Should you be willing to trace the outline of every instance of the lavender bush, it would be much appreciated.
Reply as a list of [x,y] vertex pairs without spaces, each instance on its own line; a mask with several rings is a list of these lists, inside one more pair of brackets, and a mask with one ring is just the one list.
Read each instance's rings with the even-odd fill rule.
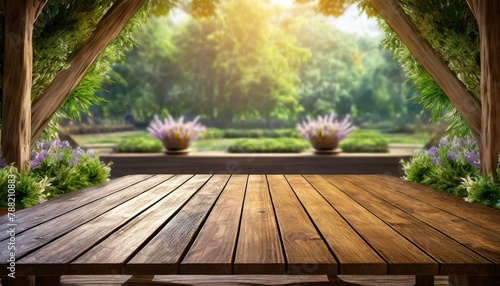
[[193,142],[198,139],[201,133],[207,128],[198,122],[200,117],[198,116],[193,120],[184,122],[184,116],[181,116],[177,121],[170,115],[162,121],[155,115],[148,128],[148,130],[153,137],[159,139],[164,145],[167,150],[183,150],[188,148],[191,144]]
[[[86,152],[80,148],[72,148],[67,141],[63,141],[56,139],[51,141],[42,140],[37,142],[31,151],[30,162],[31,169],[29,172],[19,173],[15,167],[7,165],[3,159],[0,159],[0,195],[5,198],[7,190],[6,178],[10,175],[15,175],[18,180],[16,187],[16,203],[18,207],[27,207],[59,195],[103,183],[108,179],[110,172],[110,164],[106,165],[100,162],[98,157],[90,150]],[[1,202],[1,207],[6,202]]]
[[474,139],[470,136],[466,137],[442,138],[437,147],[433,147],[428,150],[418,150],[409,161],[402,161],[402,164],[406,180],[423,184],[442,191],[462,197],[469,201],[481,203],[493,207],[499,205],[500,195],[500,186],[496,184],[489,178],[480,177],[480,164],[479,149]]
[[330,150],[335,149],[340,141],[346,138],[349,133],[353,131],[354,128],[351,123],[348,115],[340,123],[337,119],[335,113],[324,116],[319,116],[315,119],[311,119],[308,115],[306,121],[297,124],[297,129],[305,139],[309,140],[315,149],[320,150]]

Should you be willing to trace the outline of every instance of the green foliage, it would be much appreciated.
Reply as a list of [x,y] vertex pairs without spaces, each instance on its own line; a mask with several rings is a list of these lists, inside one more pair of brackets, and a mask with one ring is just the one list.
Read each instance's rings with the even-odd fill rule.
[[466,189],[468,194],[467,201],[474,203],[478,203],[486,206],[500,208],[500,183],[495,183],[491,177],[485,177],[477,176],[473,178],[469,177],[463,179],[463,185]]
[[350,153],[385,153],[389,152],[388,141],[380,132],[374,131],[358,130],[354,130],[345,140],[341,141],[339,145],[343,152]]
[[44,193],[46,188],[49,184],[47,178],[44,178],[40,180],[27,173],[19,173],[14,166],[7,166],[7,167],[0,169],[0,196],[2,199],[0,202],[0,208],[8,208],[9,180],[11,180],[11,176],[15,177],[14,181],[15,203],[15,208],[26,208],[37,204],[45,199]]
[[[479,98],[480,65],[479,36],[477,23],[468,6],[466,1],[427,1],[410,0],[400,2],[407,13],[415,23],[422,37],[431,45],[434,50],[446,63],[459,79],[473,95]],[[434,81],[430,75],[414,57],[392,29],[384,21],[379,18],[386,35],[383,44],[387,49],[391,50],[409,76],[416,85],[415,89],[420,92],[416,97],[416,101],[423,104],[426,109],[430,110],[434,119],[439,120],[443,119],[450,123],[449,129],[452,134],[463,135],[471,133],[469,128],[446,96]],[[364,7],[369,7],[366,3]]]
[[224,138],[224,131],[216,128],[208,128],[200,135],[200,139],[217,139]]
[[118,153],[154,153],[161,152],[163,148],[163,144],[158,140],[149,136],[144,136],[142,137],[130,138],[122,140],[118,145]]
[[[86,152],[79,148],[73,149],[67,142],[58,139],[51,141],[38,141],[32,150],[30,164],[32,168],[29,172],[25,172],[19,173],[15,167],[11,166],[6,166],[0,169],[0,194],[5,194],[5,199],[8,192],[8,176],[13,174],[16,178],[15,187],[17,207],[28,207],[60,195],[66,193],[96,185],[106,182],[110,174],[110,163],[106,165],[100,162],[99,158],[91,151]],[[4,161],[0,157],[0,165],[4,165]]]
[[285,137],[296,138],[301,138],[300,134],[294,129],[223,129],[223,138],[281,138]]
[[423,184],[442,191],[462,197],[468,196],[466,188],[462,183],[463,178],[472,177],[476,177],[480,166],[478,158],[479,154],[475,142],[469,137],[463,139],[456,137],[452,140],[442,139],[438,147],[433,147],[427,151],[423,150],[418,152],[407,162],[402,162],[406,180]]
[[228,149],[228,153],[299,153],[311,147],[308,141],[302,139],[290,138],[275,138],[273,139],[240,139],[234,142]]

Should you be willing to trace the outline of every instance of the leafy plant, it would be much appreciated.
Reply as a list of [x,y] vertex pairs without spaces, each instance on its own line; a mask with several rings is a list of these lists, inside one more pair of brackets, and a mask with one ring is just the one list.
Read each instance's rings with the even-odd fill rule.
[[9,189],[9,181],[15,180],[15,183],[10,188],[14,194],[15,204],[15,208],[26,208],[37,204],[46,200],[46,196],[44,194],[46,187],[50,184],[46,177],[40,180],[32,176],[28,173],[19,173],[17,169],[13,166],[6,166],[0,169],[0,196],[2,199],[0,202],[0,208],[12,207],[8,205]]
[[239,139],[229,146],[228,151],[230,153],[298,153],[303,151],[309,148],[310,146],[308,142],[302,139],[288,138],[277,138],[271,139]]
[[345,117],[343,121],[339,122],[336,118],[336,114],[332,113],[327,116],[319,116],[315,119],[312,119],[307,115],[307,121],[297,124],[297,130],[301,133],[303,137],[311,142],[314,148],[320,150],[335,149],[340,141],[347,137],[347,136],[354,128],[351,123],[348,116]]
[[170,115],[162,121],[155,115],[148,128],[148,130],[153,137],[158,139],[163,142],[164,145],[167,150],[178,150],[187,149],[191,143],[198,139],[201,133],[207,128],[198,122],[200,116],[198,116],[193,120],[184,122],[184,116],[181,116],[177,121]]
[[19,173],[15,167],[6,165],[4,160],[0,160],[0,192],[6,194],[9,186],[5,184],[5,176],[12,175],[16,176],[16,181],[15,185],[16,193],[16,203],[18,207],[27,207],[63,194],[88,187],[104,183],[108,179],[110,172],[110,163],[106,165],[100,162],[98,157],[96,157],[93,151],[85,151],[78,147],[74,149],[70,146],[68,142],[57,139],[51,141],[39,140],[32,149],[30,162],[31,168],[30,172],[25,172]]
[[347,153],[385,153],[389,152],[389,145],[388,141],[380,132],[374,131],[368,131],[356,130],[349,135],[344,141],[340,143],[341,150]]
[[479,174],[480,163],[478,146],[471,136],[466,137],[442,138],[439,143],[439,147],[433,147],[428,150],[423,150],[417,151],[409,161],[402,161],[403,168],[406,180],[423,184],[442,191],[462,197],[467,197],[468,201],[480,203],[489,206],[493,206],[498,203],[500,185],[496,184],[489,178],[481,177]]
[[149,137],[138,137],[134,138],[128,138],[121,141],[118,145],[118,153],[153,153],[160,152],[163,148],[163,144],[157,140]]

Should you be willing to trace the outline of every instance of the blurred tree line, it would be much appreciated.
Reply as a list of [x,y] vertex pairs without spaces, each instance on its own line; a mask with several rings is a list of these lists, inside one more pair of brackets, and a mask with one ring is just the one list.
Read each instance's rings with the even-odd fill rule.
[[148,122],[155,115],[199,115],[212,126],[231,127],[241,122],[278,120],[291,123],[296,122],[298,117],[336,112],[342,116],[349,114],[358,122],[413,122],[422,113],[422,107],[408,100],[416,95],[400,66],[392,60],[392,55],[378,47],[380,39],[347,34],[335,29],[328,17],[316,13],[311,7],[302,5],[289,8],[274,6],[263,1],[242,0],[221,2],[210,17],[195,19],[181,12],[174,13],[167,17],[151,18],[136,35],[138,46],[126,54],[126,61],[115,65],[109,75],[112,82],[104,83],[99,95],[108,101],[93,109],[94,116],[114,120],[122,120],[127,113],[137,122]]

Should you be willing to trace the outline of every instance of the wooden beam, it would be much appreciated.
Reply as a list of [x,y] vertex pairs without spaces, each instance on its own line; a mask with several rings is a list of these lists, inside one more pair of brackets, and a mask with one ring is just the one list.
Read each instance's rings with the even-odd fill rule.
[[15,163],[19,170],[29,170],[29,164],[31,141],[31,104],[32,68],[33,55],[32,44],[33,24],[35,11],[32,0],[5,1],[5,42],[3,91],[2,120],[2,140],[1,145],[3,155],[8,163]]
[[497,180],[497,172],[498,160],[500,153],[500,16],[500,1],[496,0],[469,0],[468,2],[472,9],[478,23],[480,35],[481,69],[481,98],[482,108],[481,151],[481,170],[483,175],[487,175],[492,174],[495,180]]
[[33,3],[34,8],[35,10],[34,17],[34,21],[36,21],[36,20],[41,13],[44,7],[48,1],[49,0],[34,0]]
[[468,92],[466,88],[440,57],[436,55],[431,46],[423,39],[419,36],[419,32],[412,21],[405,13],[397,0],[370,0],[373,6],[377,9],[380,14],[398,35],[419,62],[423,65],[433,78],[434,80],[447,96],[470,127],[475,138],[480,142],[481,136],[481,104],[478,99]]
[[127,23],[143,4],[146,0],[117,0],[100,21],[96,28],[87,41],[70,58],[68,63],[69,67],[59,73],[49,85],[45,89],[41,96],[32,104],[32,118],[31,123],[32,129],[31,136],[32,140],[37,140],[55,112],[59,109],[83,78],[87,71],[95,60],[104,50],[109,43],[117,37]]

